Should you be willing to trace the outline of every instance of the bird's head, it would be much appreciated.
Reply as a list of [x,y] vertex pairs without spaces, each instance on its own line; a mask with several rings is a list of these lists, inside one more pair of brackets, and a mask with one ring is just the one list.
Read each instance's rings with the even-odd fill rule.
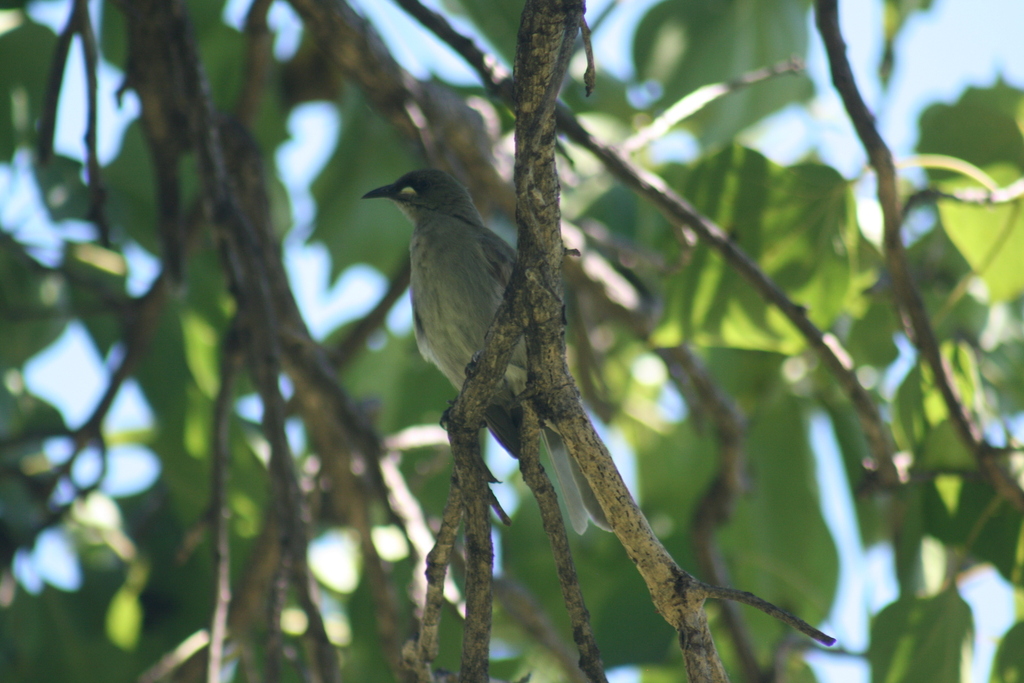
[[479,223],[479,215],[466,188],[452,176],[442,171],[434,169],[424,169],[409,172],[393,183],[372,190],[364,195],[362,199],[375,198],[384,198],[392,200],[414,224],[427,215],[439,213],[464,218]]

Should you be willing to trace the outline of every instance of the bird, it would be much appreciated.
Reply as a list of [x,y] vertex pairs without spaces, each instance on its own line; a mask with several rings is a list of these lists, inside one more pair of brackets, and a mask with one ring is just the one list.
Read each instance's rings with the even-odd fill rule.
[[[458,390],[462,390],[467,366],[483,348],[485,335],[500,305],[516,259],[516,250],[486,226],[467,189],[448,173],[435,169],[421,169],[408,172],[393,183],[367,192],[362,199],[385,198],[394,203],[414,226],[410,242],[411,275],[410,286],[415,337],[422,356],[435,365]],[[571,523],[577,533],[584,533],[590,520],[607,531],[611,527],[590,485],[555,430],[546,424],[541,436],[546,442]],[[516,396],[527,387],[527,357],[524,341],[518,341],[502,381],[485,413],[486,424],[496,439],[515,458],[521,449]]]

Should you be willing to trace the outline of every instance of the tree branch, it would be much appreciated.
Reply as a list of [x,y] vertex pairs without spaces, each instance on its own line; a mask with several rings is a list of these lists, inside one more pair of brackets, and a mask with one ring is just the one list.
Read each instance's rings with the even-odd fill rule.
[[[559,507],[555,491],[540,462],[539,445],[541,424],[531,402],[524,402],[523,409],[524,414],[520,441],[522,445],[519,455],[519,462],[524,481],[531,490],[540,508],[543,526],[550,542],[563,598],[572,626],[573,637],[579,651],[579,662],[570,667],[563,666],[569,678],[577,678],[581,670],[591,683],[607,683],[599,649],[593,631],[571,553],[565,525]],[[561,648],[550,643],[551,637],[546,637],[540,641],[546,643],[551,651],[560,658]]]
[[942,354],[923,301],[911,274],[901,233],[902,215],[897,187],[896,169],[891,152],[878,132],[874,119],[858,89],[846,56],[846,48],[839,25],[837,0],[818,0],[816,4],[816,23],[825,45],[831,69],[833,83],[840,95],[856,131],[876,173],[878,198],[883,212],[884,234],[883,242],[886,265],[893,282],[894,302],[903,319],[908,334],[930,368],[949,415],[960,439],[974,455],[979,467],[993,487],[1019,511],[1024,512],[1024,489],[997,460],[993,447],[985,441],[982,429],[961,399],[948,361]]
[[235,379],[240,365],[241,357],[238,351],[238,338],[233,325],[223,341],[220,371],[220,384],[214,407],[213,424],[213,435],[210,516],[213,528],[213,559],[215,568],[214,609],[211,617],[209,653],[207,663],[207,683],[219,683],[231,596],[230,573],[230,531],[229,526],[231,511],[227,495],[227,486],[230,469],[231,450],[230,427],[233,408]]

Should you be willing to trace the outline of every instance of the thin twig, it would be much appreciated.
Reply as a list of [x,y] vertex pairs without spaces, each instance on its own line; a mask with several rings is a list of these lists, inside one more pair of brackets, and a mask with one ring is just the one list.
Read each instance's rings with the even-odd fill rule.
[[90,207],[88,217],[97,227],[100,243],[107,248],[110,244],[110,228],[107,222],[105,209],[106,193],[97,152],[98,104],[98,81],[97,72],[99,59],[95,33],[93,29],[87,0],[75,0],[75,21],[77,30],[82,40],[85,62],[87,86],[87,121],[85,137],[88,187],[90,192]]
[[732,80],[703,86],[685,96],[667,109],[663,114],[622,143],[621,148],[624,153],[631,154],[662,137],[678,124],[696,114],[710,104],[726,96],[749,86],[782,74],[796,74],[804,70],[804,63],[798,58],[795,57],[777,64],[750,72]]
[[230,472],[231,447],[230,430],[234,396],[234,386],[241,359],[237,346],[238,339],[233,325],[225,337],[221,352],[220,385],[214,406],[211,490],[210,516],[213,528],[213,558],[215,570],[214,607],[209,631],[210,638],[206,677],[207,683],[219,683],[231,595],[230,572],[230,519],[231,509],[228,502],[227,485]]
[[465,582],[466,610],[459,677],[460,681],[487,683],[489,679],[490,640],[492,619],[492,584],[494,555],[490,524],[489,487],[482,469],[476,463],[481,460],[477,430],[463,430],[458,433],[453,432],[451,440],[456,472],[462,492],[462,500],[466,556],[466,577]]
[[903,220],[915,208],[923,204],[946,200],[964,204],[970,204],[982,206],[989,206],[1014,202],[1024,197],[1024,178],[1022,178],[1005,187],[992,189],[970,188],[962,188],[951,191],[945,191],[934,188],[925,188],[910,195],[904,205]]
[[58,38],[51,62],[38,123],[37,162],[41,165],[47,164],[52,158],[58,105],[71,42],[77,30],[77,19],[78,5],[72,5],[68,21]]
[[825,634],[811,626],[804,621],[751,593],[734,589],[708,585],[704,587],[707,592],[707,597],[738,602],[752,606],[773,617],[789,625],[800,632],[829,647],[836,642],[834,638]]
[[438,633],[449,566],[459,526],[463,516],[462,491],[454,474],[433,549],[427,554],[425,574],[427,581],[427,587],[416,650],[418,662],[428,667],[438,655],[439,647]]
[[596,86],[596,69],[591,40],[591,31],[584,13],[581,17],[580,22],[580,28],[587,62],[587,66],[584,75],[585,92],[588,97],[592,94]]

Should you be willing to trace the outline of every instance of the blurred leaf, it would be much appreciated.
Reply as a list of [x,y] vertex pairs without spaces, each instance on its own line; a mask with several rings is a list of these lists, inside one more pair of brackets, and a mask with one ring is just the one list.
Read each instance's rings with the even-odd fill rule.
[[[807,52],[807,2],[803,0],[764,0],[757,2],[727,0],[719,2],[662,2],[650,10],[639,24],[633,44],[634,58],[639,79],[656,81],[664,91],[658,102],[659,108],[666,108],[703,85],[729,81],[747,73]],[[814,90],[805,75],[788,75],[744,88],[705,109],[691,121],[705,147],[723,144],[741,130],[788,103],[809,98]]]
[[692,419],[677,425],[673,432],[660,436],[638,452],[639,487],[643,494],[643,505],[645,512],[656,524],[661,539],[679,562],[683,562],[683,553],[692,553],[691,540],[687,534],[689,521],[693,519],[696,505],[716,474],[718,444],[707,429],[704,434],[696,433]]
[[998,404],[1002,413],[1010,414],[1024,410],[1024,384],[1018,380],[1024,376],[1024,343],[1018,339],[1004,342],[984,355],[979,360],[980,369],[988,387],[992,388],[998,395]]
[[188,15],[200,40],[206,40],[208,32],[218,32],[224,25],[223,21],[225,0],[188,0],[187,5]]
[[[815,462],[807,436],[808,427],[803,417],[800,401],[792,397],[780,397],[750,416],[750,430],[746,440],[751,492],[739,500],[733,517],[719,535],[721,546],[731,566],[734,584],[794,613],[810,623],[818,623],[828,615],[838,581],[838,558],[832,538],[822,516],[819,496],[829,494],[817,490],[814,477]],[[748,621],[758,643],[760,657],[767,658],[774,649],[773,645],[786,627],[767,617],[751,614]]]
[[[209,17],[200,35],[199,50],[209,83],[215,105],[222,110],[229,111],[234,107],[243,84],[244,70],[238,67],[245,62],[245,38],[240,32],[224,24],[219,14]],[[214,6],[215,2],[208,5]],[[201,3],[206,7],[207,3]]]
[[892,423],[893,433],[897,447],[902,450],[915,451],[917,447],[923,440],[928,428],[928,424],[925,414],[924,405],[925,389],[922,378],[922,372],[919,365],[915,365],[907,374],[897,391],[894,401],[894,419]]
[[935,478],[934,484],[925,486],[923,500],[924,531],[949,546],[964,548],[972,556],[982,561],[991,562],[1009,583],[1017,582],[1024,565],[1024,517],[999,498],[987,484],[950,475]]
[[214,399],[219,387],[218,340],[216,332],[206,321],[196,314],[186,310],[182,316],[182,333],[185,346],[186,357],[192,377],[201,391],[209,398]]
[[[39,435],[39,439],[33,439],[23,447],[33,451],[38,448],[43,436],[63,433],[66,429],[61,413],[48,402],[25,391],[12,395],[4,383],[0,383],[0,440],[29,435]],[[3,450],[4,460],[12,454],[13,448],[7,445]]]
[[138,593],[125,586],[115,594],[111,601],[107,612],[106,629],[107,635],[114,644],[124,650],[131,651],[136,647],[139,639],[143,618],[142,609],[138,599]]
[[122,317],[129,300],[125,293],[128,265],[124,257],[120,252],[88,242],[76,243],[65,243],[64,263],[63,267],[74,284],[68,288],[73,309],[90,334],[100,354],[105,357],[124,332],[124,321]]
[[868,365],[883,369],[898,357],[898,349],[894,342],[894,335],[902,330],[894,312],[892,304],[889,300],[877,300],[871,302],[863,316],[854,320],[845,342],[847,350],[853,357],[858,365]]
[[143,135],[140,122],[136,119],[125,130],[120,151],[117,157],[104,168],[104,179],[108,192],[107,211],[111,226],[131,238],[151,254],[161,254],[163,250],[156,233],[156,221],[157,211],[154,179],[149,150]]
[[60,155],[55,155],[45,166],[35,165],[33,170],[51,220],[58,221],[69,219],[86,220],[90,207],[89,189],[81,181],[82,165],[79,161]]
[[955,105],[935,104],[924,111],[920,119],[920,135],[917,148],[920,153],[942,154],[965,160],[979,167],[985,167],[1002,162],[1008,162],[1016,167],[1018,176],[1024,169],[1024,136],[1020,130],[1021,106],[1024,93],[1001,82],[987,89],[968,88]]
[[[787,168],[773,164],[756,152],[735,145],[705,160],[684,175],[683,194],[715,222],[797,303],[807,307],[809,317],[820,328],[828,328],[850,298],[859,294],[850,287],[858,268],[855,253],[857,234],[850,220],[848,183],[832,168],[810,163]],[[763,297],[714,251],[701,243],[694,249],[691,260],[680,273],[669,278],[664,320],[655,335],[655,344],[670,346],[685,339],[701,345],[721,345],[794,354],[804,348],[806,341],[776,307],[766,304]]]
[[973,630],[971,610],[954,588],[931,598],[902,598],[883,609],[875,618],[871,628],[871,644],[868,656],[871,663],[873,680],[895,683],[958,683],[969,679]]
[[0,321],[2,325],[0,336],[0,366],[17,367],[55,341],[63,331],[67,321],[66,312],[67,282],[58,272],[48,272],[40,267],[33,266],[31,257],[25,252],[17,253],[18,245],[0,242]]
[[112,65],[124,71],[127,58],[127,27],[122,10],[115,5],[111,4],[104,6],[101,16],[101,23],[99,27],[99,45],[103,59]]
[[1004,635],[995,656],[992,668],[990,683],[1018,683],[1024,679],[1024,622],[1017,622]]
[[[987,285],[989,302],[1011,301],[1024,291],[1024,268],[1020,267],[1020,254],[1024,253],[1024,201],[1020,200],[1007,204],[987,206],[979,206],[946,200],[938,202],[942,226],[974,271]],[[941,187],[947,191],[966,186],[965,182],[943,183]]]
[[[864,463],[873,457],[868,450],[867,444],[858,415],[843,397],[842,402],[826,401],[824,407],[830,419],[839,449],[850,491],[857,491],[868,473]],[[855,496],[854,500],[857,516],[861,543],[865,547],[870,547],[888,538],[889,524],[887,517],[888,501],[873,500],[865,496]]]
[[56,44],[56,37],[50,29],[35,23],[23,16],[23,24],[0,35],[0,65],[6,65],[0,71],[0,162],[8,162],[18,145],[34,144],[36,136],[36,124],[41,113],[50,64]]
[[946,419],[929,430],[922,444],[920,458],[915,462],[915,466],[925,470],[976,470],[977,464],[971,452],[967,449],[950,419]]

